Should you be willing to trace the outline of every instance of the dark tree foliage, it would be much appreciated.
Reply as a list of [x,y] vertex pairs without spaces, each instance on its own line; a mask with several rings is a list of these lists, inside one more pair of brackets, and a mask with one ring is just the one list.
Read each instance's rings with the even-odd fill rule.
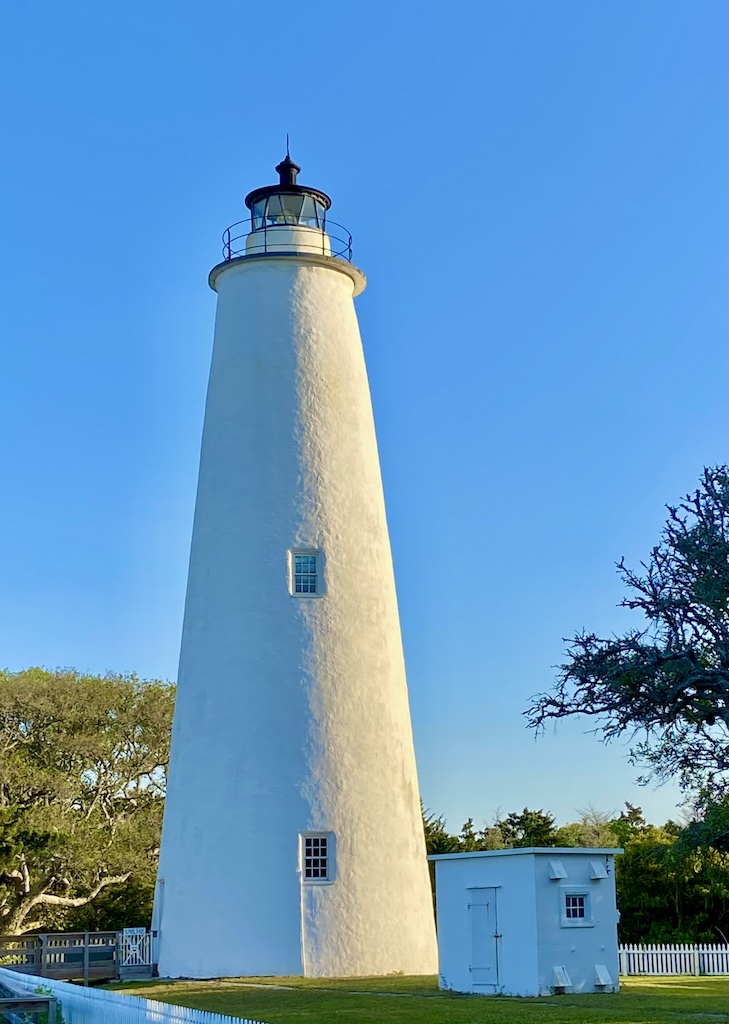
[[671,828],[646,825],[625,843],[624,853],[616,859],[616,878],[618,905],[621,915],[618,930],[620,941],[629,943],[722,942],[729,931],[729,856],[710,846],[692,848],[685,842],[683,831],[677,837]]
[[696,813],[695,819],[680,833],[680,845],[687,850],[693,850],[706,847],[711,847],[725,854],[729,854],[729,796],[719,800],[705,799],[699,802],[695,809]]
[[455,836],[451,835],[447,832],[443,816],[437,816],[428,809],[424,808],[421,803],[427,855],[459,852],[459,839]]
[[543,811],[525,808],[520,812],[513,812],[503,817],[496,815],[492,824],[477,830],[471,817],[464,824],[459,835],[450,834],[446,828],[445,819],[423,808],[423,819],[427,854],[441,854],[490,850],[520,847],[545,847],[558,845],[558,833],[553,816]]
[[630,594],[620,604],[642,614],[646,623],[622,636],[608,639],[581,632],[569,643],[568,654],[552,691],[536,695],[526,713],[530,727],[542,729],[547,721],[574,715],[593,717],[606,742],[626,734],[633,738],[632,759],[648,769],[640,781],[675,778],[686,792],[698,791],[717,799],[726,791],[729,762],[729,474],[725,466],[705,469],[698,489],[668,511],[669,516],[661,539],[639,571],[630,570],[622,559],[616,567]]

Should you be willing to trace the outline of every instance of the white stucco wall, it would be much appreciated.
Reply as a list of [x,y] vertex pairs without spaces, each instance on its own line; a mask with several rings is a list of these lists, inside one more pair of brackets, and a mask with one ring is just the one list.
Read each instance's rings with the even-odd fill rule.
[[[436,883],[440,987],[456,991],[492,994],[499,992],[521,995],[535,994],[538,960],[535,881],[531,856],[503,856],[493,857],[452,855],[436,859]],[[469,908],[476,887],[495,887],[499,939],[494,942],[498,953],[498,989],[474,985]]]
[[[531,848],[435,856],[440,985],[444,988],[473,993],[530,996],[550,994],[555,984],[554,966],[565,966],[574,992],[613,991],[619,988],[614,859],[615,849],[537,849]],[[497,910],[498,987],[478,985],[479,972],[473,970],[473,953],[469,906],[478,887],[495,889]],[[562,912],[564,894],[568,891],[588,894],[591,906],[589,923],[565,927]],[[596,987],[595,965],[607,966],[613,986]],[[596,860],[608,865],[608,877],[593,881],[591,863]],[[550,879],[550,861],[557,860],[564,866],[566,878]]]
[[[537,899],[539,963],[539,994],[548,994],[554,984],[553,965],[566,966],[572,992],[619,991],[619,964],[617,931],[618,913],[616,907],[614,851],[600,849],[584,850],[548,851],[534,855]],[[590,903],[590,920],[586,925],[564,926],[562,916],[564,896],[568,893],[587,893]],[[597,964],[606,966],[613,984],[604,988],[595,986],[595,968]],[[561,879],[549,879],[549,859],[561,861],[567,876]],[[607,866],[608,878],[593,879],[591,865],[593,860]]]
[[[395,589],[371,405],[353,298],[355,281],[325,257],[265,257],[231,261],[217,273],[218,307],[199,476],[154,926],[159,930],[159,971],[162,976],[206,977],[242,974],[356,975],[393,972],[435,973],[436,950]],[[297,857],[300,831],[334,832],[336,839],[336,879],[331,885],[302,885]],[[325,558],[325,597],[301,599],[289,596],[286,553],[292,548],[320,548]]]

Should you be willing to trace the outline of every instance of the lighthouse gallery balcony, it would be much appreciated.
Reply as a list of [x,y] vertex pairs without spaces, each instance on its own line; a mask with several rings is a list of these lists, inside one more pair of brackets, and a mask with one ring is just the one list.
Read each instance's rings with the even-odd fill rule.
[[[313,209],[314,204],[307,201],[312,197],[292,196],[290,198],[298,200],[299,209],[295,212],[289,207],[277,210],[272,208],[230,225],[222,235],[224,261],[267,253],[287,254],[306,253],[328,256],[352,262],[352,236],[346,228],[326,218],[322,209]],[[283,200],[290,197],[280,194],[269,199]]]

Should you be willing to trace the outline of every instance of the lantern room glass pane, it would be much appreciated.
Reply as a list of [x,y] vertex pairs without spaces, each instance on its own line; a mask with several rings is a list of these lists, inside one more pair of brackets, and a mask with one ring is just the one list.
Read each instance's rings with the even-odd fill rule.
[[267,226],[273,226],[284,223],[283,211],[281,205],[281,197],[277,194],[267,197],[267,205],[265,222]]
[[254,203],[252,209],[252,230],[258,230],[264,226],[264,220],[266,204],[266,199],[264,198]]
[[284,223],[289,224],[296,224],[301,223],[301,215],[302,207],[305,197],[301,195],[289,194],[282,194],[280,198],[283,214]]
[[310,227],[318,227],[314,200],[312,196],[305,196],[301,211],[300,219],[300,223]]

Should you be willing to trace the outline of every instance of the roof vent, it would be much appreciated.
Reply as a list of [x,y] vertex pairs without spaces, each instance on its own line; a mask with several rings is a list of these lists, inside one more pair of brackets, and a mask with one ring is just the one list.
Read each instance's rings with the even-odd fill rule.
[[553,973],[553,980],[552,987],[558,991],[565,991],[571,988],[572,984],[565,966],[563,965],[553,965],[552,969]]
[[595,880],[607,878],[609,874],[606,864],[598,860],[590,860],[591,875],[591,879]]
[[549,859],[549,877],[554,880],[568,878],[567,873],[562,862],[559,860],[555,860]]
[[606,965],[596,964],[595,967],[595,987],[606,988],[612,988],[614,984],[609,971]]

